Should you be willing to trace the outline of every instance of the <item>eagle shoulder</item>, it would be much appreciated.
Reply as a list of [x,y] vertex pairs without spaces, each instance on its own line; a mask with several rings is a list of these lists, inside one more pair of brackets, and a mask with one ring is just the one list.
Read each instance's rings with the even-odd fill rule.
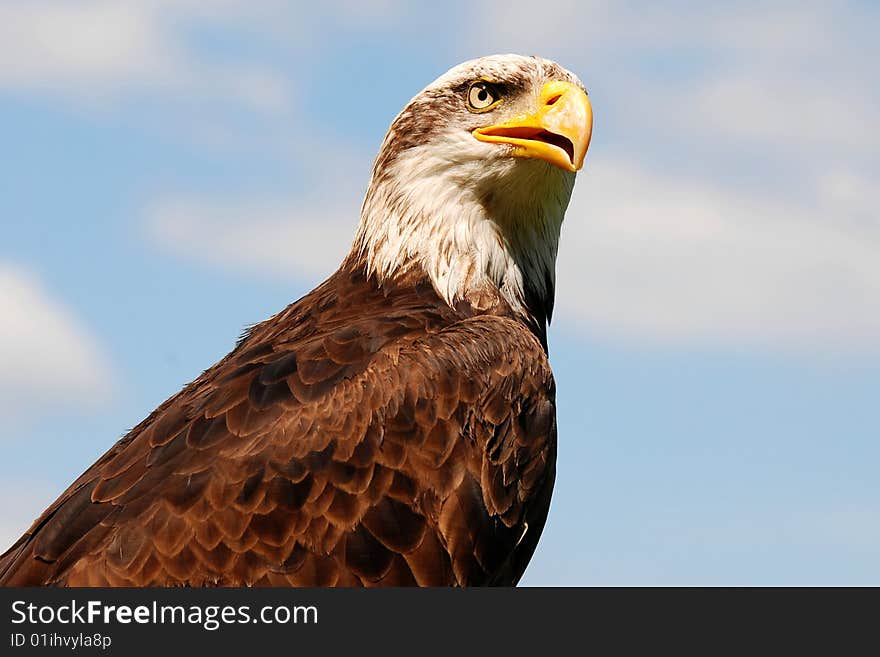
[[549,364],[538,339],[522,322],[510,317],[461,313],[438,304],[421,290],[394,298],[360,291],[359,312],[351,311],[352,288],[326,285],[254,330],[230,355],[164,404],[86,471],[0,560],[0,583],[15,585],[456,585],[516,583],[533,551],[547,514],[555,460],[555,394]]

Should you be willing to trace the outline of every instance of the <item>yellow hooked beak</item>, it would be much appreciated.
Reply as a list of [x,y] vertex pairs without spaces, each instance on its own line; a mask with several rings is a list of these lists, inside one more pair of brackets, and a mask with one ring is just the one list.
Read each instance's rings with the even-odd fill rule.
[[545,84],[538,99],[538,106],[532,114],[503,123],[476,129],[472,133],[475,138],[483,142],[508,144],[514,147],[513,156],[541,159],[569,171],[578,171],[582,166],[590,142],[592,129],[592,108],[587,96],[581,88],[568,82],[552,81]]

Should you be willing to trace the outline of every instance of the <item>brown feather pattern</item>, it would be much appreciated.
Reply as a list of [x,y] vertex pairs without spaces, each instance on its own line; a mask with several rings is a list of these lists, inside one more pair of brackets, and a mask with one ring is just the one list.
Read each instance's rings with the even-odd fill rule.
[[315,291],[252,330],[229,355],[157,409],[87,470],[0,559],[0,583],[7,585],[204,585],[363,586],[516,584],[543,528],[554,478],[555,440],[554,386],[540,335],[499,300],[494,308],[477,311],[463,302],[453,309],[443,304],[427,281],[406,277],[380,288],[351,261]]

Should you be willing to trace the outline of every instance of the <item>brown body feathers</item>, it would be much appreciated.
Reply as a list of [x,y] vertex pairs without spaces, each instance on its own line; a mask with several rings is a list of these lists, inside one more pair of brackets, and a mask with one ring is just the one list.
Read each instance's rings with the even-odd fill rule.
[[356,268],[343,268],[315,291],[250,331],[233,352],[156,410],[85,472],[0,559],[0,582],[4,585],[297,585],[511,585],[518,581],[536,545],[547,514],[554,475],[555,447],[554,387],[546,355],[534,331],[500,304],[490,311],[444,305],[427,281],[405,281],[380,288]]

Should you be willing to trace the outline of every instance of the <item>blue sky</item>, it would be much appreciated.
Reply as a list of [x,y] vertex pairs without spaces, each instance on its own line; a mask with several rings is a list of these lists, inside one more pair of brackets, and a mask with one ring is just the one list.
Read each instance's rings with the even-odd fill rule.
[[332,273],[350,243],[371,160],[390,120],[417,91],[458,61],[497,51],[552,57],[580,75],[590,91],[596,117],[593,141],[567,217],[558,262],[559,291],[549,345],[559,390],[560,464],[549,526],[523,582],[530,584],[880,584],[880,489],[875,482],[880,455],[880,219],[877,215],[880,133],[878,10],[873,3],[741,3],[465,2],[432,8],[397,2],[247,3],[242,0],[86,0],[69,2],[9,1],[0,6],[0,337],[0,491],[8,502],[0,513],[0,542],[10,543],[63,488],[131,426],[230,349],[242,328],[275,312]]

